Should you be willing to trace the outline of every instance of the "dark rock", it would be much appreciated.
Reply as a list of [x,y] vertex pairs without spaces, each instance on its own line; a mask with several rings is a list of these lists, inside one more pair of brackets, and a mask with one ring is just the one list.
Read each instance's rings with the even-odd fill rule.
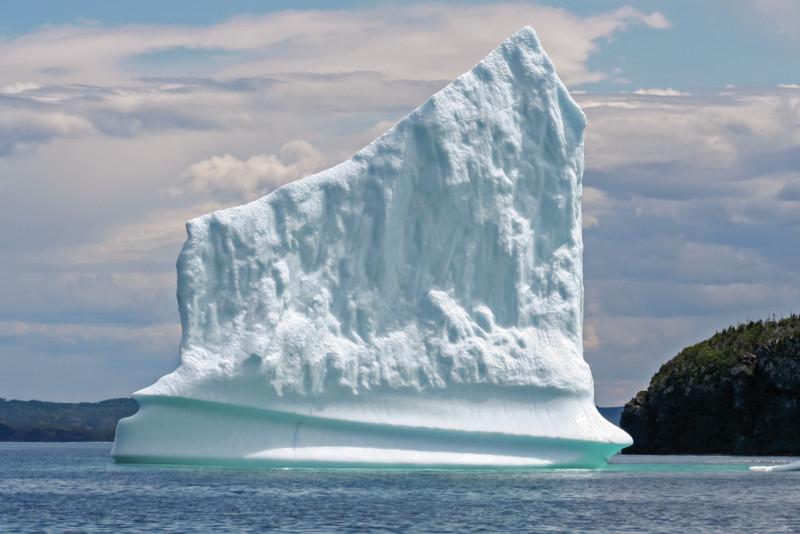
[[793,316],[779,321],[753,322],[728,329],[705,341],[684,350],[659,370],[646,391],[639,392],[624,408],[619,425],[634,438],[634,445],[622,451],[631,454],[726,454],[749,455],[800,455],[800,317]]
[[0,421],[0,442],[17,441],[22,441],[22,432],[17,429],[6,424]]

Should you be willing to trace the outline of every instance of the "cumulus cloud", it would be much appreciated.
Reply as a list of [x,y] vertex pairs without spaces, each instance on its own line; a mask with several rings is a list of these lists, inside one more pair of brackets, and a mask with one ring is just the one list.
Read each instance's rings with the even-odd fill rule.
[[245,202],[258,198],[287,183],[304,177],[324,167],[325,159],[321,152],[304,140],[294,140],[282,145],[279,156],[268,154],[252,156],[245,161],[239,160],[229,154],[214,157],[193,164],[182,173],[180,186],[171,192],[176,195],[188,194],[203,198],[212,198],[224,202],[232,201]]
[[577,95],[576,99],[586,112],[590,120],[587,136],[587,165],[594,170],[636,164],[659,164],[677,162],[699,168],[733,168],[739,163],[766,150],[772,152],[797,146],[800,141],[800,134],[790,127],[800,122],[800,96],[778,90],[731,89],[707,96],[642,94],[594,95]]
[[599,218],[604,214],[608,213],[610,202],[607,194],[600,190],[592,187],[583,187],[582,201],[583,215],[582,224],[584,229],[599,225]]
[[584,325],[583,338],[583,346],[584,350],[596,348],[599,344],[599,339],[596,330],[593,325]]
[[0,106],[0,157],[11,155],[18,155],[33,149],[36,145],[48,142],[56,137],[79,137],[87,135],[93,131],[91,123],[83,117],[60,112],[27,113],[20,110],[8,109],[4,110]]
[[41,85],[36,83],[30,82],[16,82],[11,84],[7,85],[0,89],[0,93],[8,95],[11,94],[18,94],[23,92],[37,89],[41,87]]
[[641,95],[668,96],[689,96],[690,93],[678,91],[671,88],[665,89],[639,89],[633,92],[634,94]]

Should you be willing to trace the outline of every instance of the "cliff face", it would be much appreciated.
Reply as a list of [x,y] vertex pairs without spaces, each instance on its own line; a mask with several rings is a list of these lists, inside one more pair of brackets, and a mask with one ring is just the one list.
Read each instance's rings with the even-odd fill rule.
[[779,321],[759,321],[729,328],[707,340],[684,350],[660,369],[646,391],[639,392],[624,408],[620,424],[634,439],[634,445],[622,451],[629,454],[723,454],[746,455],[800,455],[800,317],[793,316]]

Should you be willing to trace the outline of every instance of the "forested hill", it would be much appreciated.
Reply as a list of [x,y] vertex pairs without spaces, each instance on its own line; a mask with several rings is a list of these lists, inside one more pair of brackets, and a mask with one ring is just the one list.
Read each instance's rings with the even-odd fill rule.
[[620,426],[634,438],[634,445],[622,452],[644,454],[730,454],[755,455],[800,454],[800,316],[793,316],[777,321],[753,321],[723,330],[706,340],[685,349],[664,365],[654,376],[647,390],[640,392],[624,407]]
[[138,409],[138,405],[133,399],[127,398],[112,399],[94,403],[62,403],[34,401],[7,400],[0,397],[0,441],[109,441],[113,440],[118,419],[134,414]]

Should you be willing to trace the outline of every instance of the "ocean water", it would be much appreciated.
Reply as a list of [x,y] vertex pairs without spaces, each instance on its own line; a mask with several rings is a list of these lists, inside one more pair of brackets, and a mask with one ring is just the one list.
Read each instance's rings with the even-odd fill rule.
[[598,470],[454,470],[273,469],[253,470],[115,465],[110,458],[110,443],[74,444],[0,443],[0,532],[462,532],[800,532],[800,472],[762,473],[747,471],[749,464],[787,462],[787,458],[615,456],[608,467]]

